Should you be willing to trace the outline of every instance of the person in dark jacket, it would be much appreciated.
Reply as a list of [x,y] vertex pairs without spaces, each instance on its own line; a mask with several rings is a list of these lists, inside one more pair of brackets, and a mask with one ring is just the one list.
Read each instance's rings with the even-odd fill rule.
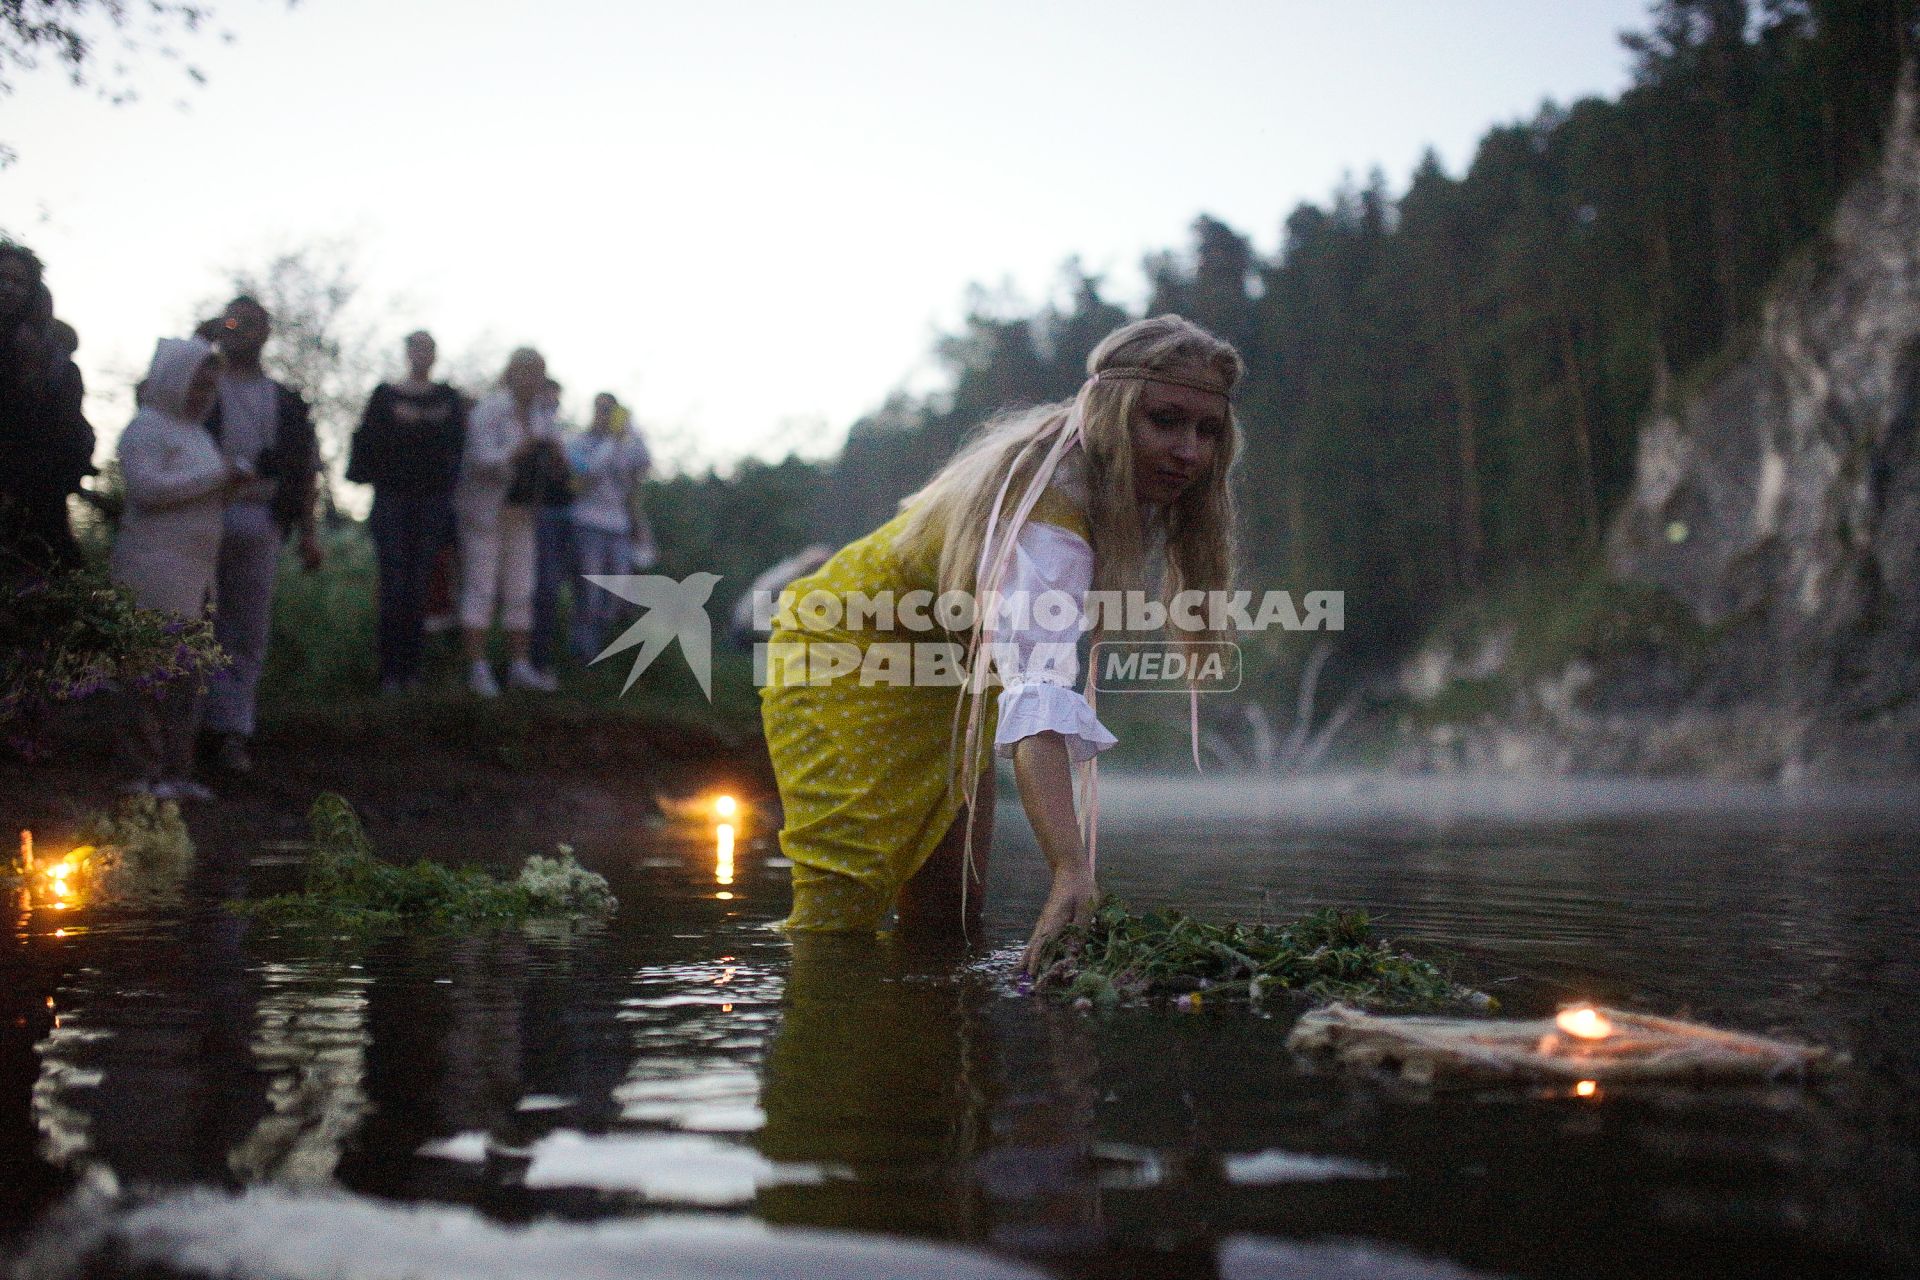
[[453,540],[453,495],[465,442],[466,405],[457,389],[429,378],[437,353],[433,337],[421,330],[404,339],[408,376],[398,383],[382,383],[373,391],[351,445],[346,479],[374,487],[374,502],[367,522],[375,545],[379,579],[379,666],[382,693],[400,693],[419,685],[424,615],[435,558]]
[[9,241],[0,241],[0,581],[76,567],[81,559],[68,522],[67,496],[79,490],[81,478],[90,473],[95,434],[83,413],[84,385],[72,355],[77,341],[71,328],[54,318],[51,295],[44,282],[41,263],[29,249]]
[[227,306],[218,331],[218,344],[225,359],[215,420],[210,425],[223,454],[256,478],[230,492],[225,513],[216,588],[215,638],[232,663],[213,678],[206,709],[206,728],[217,737],[216,763],[229,774],[251,773],[250,739],[254,734],[259,681],[267,653],[273,592],[282,544],[293,537],[306,570],[318,569],[323,559],[314,521],[319,461],[316,436],[306,401],[294,390],[266,376],[260,356],[271,331],[270,315],[258,300],[242,294]]

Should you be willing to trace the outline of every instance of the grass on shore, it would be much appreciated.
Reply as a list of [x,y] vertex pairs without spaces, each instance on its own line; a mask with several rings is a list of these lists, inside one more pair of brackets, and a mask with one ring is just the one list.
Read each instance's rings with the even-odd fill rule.
[[[717,622],[713,639],[713,700],[705,699],[675,644],[661,654],[628,690],[622,691],[631,665],[631,650],[587,666],[563,655],[556,667],[562,688],[556,694],[509,694],[486,703],[468,694],[457,632],[428,637],[421,692],[400,697],[380,697],[377,665],[377,578],[371,541],[362,525],[351,523],[326,534],[327,561],[318,572],[304,572],[290,553],[283,562],[276,587],[267,665],[261,681],[263,719],[268,726],[365,715],[378,721],[386,707],[442,721],[468,719],[475,723],[519,717],[629,719],[679,723],[738,743],[758,731],[759,701],[751,679],[751,655],[729,649]],[[567,635],[572,585],[562,590],[555,634]],[[608,635],[615,638],[634,619],[624,612]],[[505,649],[496,634],[493,657],[504,666]]]

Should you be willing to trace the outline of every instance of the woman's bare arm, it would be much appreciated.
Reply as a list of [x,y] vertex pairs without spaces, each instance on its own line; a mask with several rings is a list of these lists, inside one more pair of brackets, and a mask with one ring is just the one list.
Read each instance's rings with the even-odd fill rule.
[[1022,959],[1023,970],[1031,974],[1045,945],[1066,926],[1088,920],[1096,893],[1093,873],[1084,849],[1074,807],[1069,756],[1064,736],[1049,730],[1018,741],[1013,752],[1015,778],[1024,809],[1052,873],[1052,885]]

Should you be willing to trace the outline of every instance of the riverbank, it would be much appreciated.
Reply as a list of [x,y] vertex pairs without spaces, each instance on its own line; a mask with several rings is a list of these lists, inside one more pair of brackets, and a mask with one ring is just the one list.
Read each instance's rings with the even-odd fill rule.
[[[668,699],[607,700],[581,691],[554,696],[510,694],[489,702],[447,689],[407,697],[347,699],[275,709],[254,741],[256,768],[246,779],[206,773],[218,800],[186,806],[191,827],[248,830],[259,836],[304,833],[306,809],[320,791],[336,791],[351,801],[376,834],[422,825],[474,825],[546,832],[586,831],[646,821],[660,814],[660,800],[720,787],[751,794],[772,793],[771,775],[755,725],[743,718]],[[116,709],[103,702],[72,710],[52,731],[37,762],[0,758],[0,829],[59,835],[86,813],[112,804],[124,779],[112,760]]]

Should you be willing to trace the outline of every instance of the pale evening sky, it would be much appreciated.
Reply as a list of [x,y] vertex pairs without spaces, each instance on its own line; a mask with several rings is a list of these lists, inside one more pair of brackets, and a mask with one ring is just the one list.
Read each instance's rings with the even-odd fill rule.
[[369,323],[391,339],[424,325],[450,356],[475,347],[540,346],[577,417],[594,391],[613,389],[681,461],[728,461],[749,453],[826,452],[895,386],[936,386],[930,341],[959,320],[968,283],[1011,284],[1028,302],[1047,299],[1069,255],[1108,277],[1110,297],[1138,306],[1143,253],[1187,246],[1189,224],[1206,211],[1275,252],[1285,215],[1378,165],[1397,193],[1428,145],[1457,176],[1487,127],[1626,86],[1628,62],[1617,33],[1645,27],[1646,0],[1248,0],[913,3],[908,0],[666,4],[645,0],[303,0],[221,0],[217,15],[237,40],[193,39],[183,46],[210,79],[197,90],[157,57],[142,65],[143,100],[111,108],[49,69],[23,75],[0,109],[0,136],[21,158],[0,174],[0,225],[41,253],[60,314],[78,327],[103,458],[129,411],[119,372],[143,367],[157,336],[184,333],[193,303],[222,293],[222,268],[264,261],[276,249],[343,237],[354,242]]

